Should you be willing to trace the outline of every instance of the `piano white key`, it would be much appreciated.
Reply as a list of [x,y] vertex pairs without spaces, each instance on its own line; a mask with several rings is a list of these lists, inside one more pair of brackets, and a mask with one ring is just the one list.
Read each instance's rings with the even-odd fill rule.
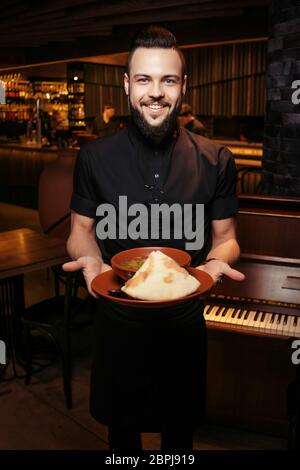
[[258,311],[251,310],[253,311],[250,311],[248,326],[249,328],[253,328],[254,324],[254,318],[257,312]]
[[226,307],[222,306],[221,306],[218,312],[216,312],[215,317],[218,317],[218,321],[220,322],[223,320],[221,319],[223,314],[226,310]]
[[298,315],[297,320],[297,326],[295,332],[295,336],[298,338],[300,338],[300,318]]
[[211,321],[220,322],[221,320],[221,316],[223,312],[225,309],[225,307],[219,306],[214,312],[214,314],[211,318],[210,317]]
[[291,324],[292,318],[289,314],[287,317],[287,321],[286,324],[283,325],[283,329],[282,332],[285,336],[289,336],[289,332]]
[[258,310],[256,310],[255,314],[251,323],[251,328],[254,329],[258,329],[260,323],[259,320],[262,314],[263,313]]
[[274,313],[273,316],[273,322],[271,324],[271,330],[273,334],[277,334],[278,325],[279,319],[279,315],[278,313]]
[[206,316],[207,315],[210,308],[212,308],[212,305],[206,304],[208,305],[205,305],[203,314],[204,316],[205,318]]
[[291,317],[291,322],[289,331],[289,335],[294,337],[295,335],[296,337],[296,328],[298,323],[297,321],[297,317],[293,315]]
[[213,305],[209,304],[205,306],[204,313],[204,318],[207,320],[208,317],[211,312],[211,311],[213,307]]
[[215,313],[219,310],[220,306],[213,306],[212,308],[206,317],[206,320],[211,321],[213,321]]
[[272,313],[270,318],[269,323],[268,321],[267,328],[268,332],[273,333],[271,334],[276,334],[277,323],[276,318],[277,320],[277,314]]
[[249,323],[250,312],[249,310],[245,310],[245,312],[243,316],[242,326],[245,327],[247,327]]
[[278,335],[282,335],[283,333],[283,327],[284,321],[286,317],[286,315],[284,314],[278,314],[278,318],[276,332]]
[[267,332],[268,332],[268,329],[269,323],[271,319],[273,314],[269,313],[266,313],[264,325],[264,331]]
[[233,308],[229,308],[225,317],[224,323],[229,324],[231,324],[232,320],[231,316],[235,309]]
[[261,319],[261,323],[260,327],[262,331],[266,329],[266,325],[268,317],[267,315],[269,314],[265,312],[264,311]]
[[265,312],[261,311],[260,310],[259,315],[256,323],[256,327],[260,332],[264,328],[264,324]]
[[237,326],[241,326],[243,322],[243,318],[246,312],[246,310],[244,309],[239,309],[239,311],[235,318],[235,325]]
[[236,326],[235,324],[236,318],[240,309],[234,307],[229,315],[226,323],[229,325],[234,329]]
[[219,317],[219,321],[222,323],[225,323],[226,319],[227,315],[228,317],[228,312],[229,308],[227,307],[220,313]]

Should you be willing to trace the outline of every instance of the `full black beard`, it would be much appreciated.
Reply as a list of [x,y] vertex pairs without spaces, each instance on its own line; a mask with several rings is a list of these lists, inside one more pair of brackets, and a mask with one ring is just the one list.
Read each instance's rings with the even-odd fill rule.
[[154,141],[161,140],[165,138],[169,134],[173,133],[177,126],[177,120],[181,107],[181,101],[165,119],[160,126],[153,126],[148,123],[144,118],[141,112],[137,108],[133,106],[129,98],[129,105],[131,113],[132,118],[134,123],[145,138]]

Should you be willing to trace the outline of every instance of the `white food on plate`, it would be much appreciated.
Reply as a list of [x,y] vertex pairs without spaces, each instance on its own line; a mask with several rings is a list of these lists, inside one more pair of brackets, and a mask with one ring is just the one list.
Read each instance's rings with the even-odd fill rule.
[[128,280],[122,289],[127,295],[140,300],[159,301],[176,299],[190,294],[196,291],[200,285],[199,281],[189,274],[187,270],[181,267],[172,259],[158,250],[151,252],[147,259],[131,279]]

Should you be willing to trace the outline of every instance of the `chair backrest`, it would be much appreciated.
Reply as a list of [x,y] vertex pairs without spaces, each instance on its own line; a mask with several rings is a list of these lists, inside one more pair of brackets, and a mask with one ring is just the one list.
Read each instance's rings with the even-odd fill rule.
[[246,167],[242,167],[238,169],[238,179],[237,186],[239,194],[258,194],[261,192],[262,174],[261,168]]
[[38,204],[40,223],[44,232],[66,240],[70,232],[70,203],[73,187],[73,173],[78,149],[64,149],[58,153],[58,159],[46,166],[41,174],[39,181]]

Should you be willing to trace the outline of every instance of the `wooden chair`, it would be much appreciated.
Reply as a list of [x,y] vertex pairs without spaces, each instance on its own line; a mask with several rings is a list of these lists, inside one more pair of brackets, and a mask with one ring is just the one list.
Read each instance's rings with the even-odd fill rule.
[[238,174],[237,180],[238,194],[261,194],[262,176],[261,168],[246,167],[242,167],[238,169],[237,176]]
[[[40,176],[38,192],[38,209],[40,222],[43,232],[62,239],[66,241],[70,232],[70,223],[71,217],[70,204],[73,187],[73,172],[78,149],[71,148],[58,151],[58,159],[44,167],[44,169]],[[60,284],[65,282],[65,274],[59,265],[51,268],[54,275],[55,292],[58,297],[60,294]]]
[[[54,274],[55,296],[26,308],[23,315],[24,337],[26,356],[26,384],[30,383],[34,358],[32,335],[35,330],[48,337],[60,355],[62,363],[62,374],[67,407],[72,408],[71,371],[71,332],[78,327],[82,328],[91,324],[93,315],[88,311],[91,298],[88,293],[85,300],[78,297],[78,289],[79,285],[86,286],[81,272],[73,273],[65,273],[60,264],[51,268]],[[40,222],[44,233],[66,240],[70,232],[70,202],[73,185],[73,171],[77,153],[77,149],[65,149],[60,152],[56,161],[46,166],[40,177],[38,205]],[[64,291],[61,296],[61,285]]]
[[69,410],[72,406],[72,389],[71,385],[72,369],[72,362],[71,339],[72,332],[78,329],[81,330],[90,325],[93,321],[93,314],[91,306],[92,297],[88,293],[85,299],[79,298],[77,294],[78,277],[80,273],[68,273],[66,276],[65,291],[65,295],[53,297],[37,303],[25,309],[22,316],[24,340],[26,359],[26,377],[25,381],[26,385],[30,384],[32,373],[32,367],[35,353],[33,345],[33,334],[37,333],[50,339],[61,359],[63,382],[63,387],[66,401],[66,405]]

